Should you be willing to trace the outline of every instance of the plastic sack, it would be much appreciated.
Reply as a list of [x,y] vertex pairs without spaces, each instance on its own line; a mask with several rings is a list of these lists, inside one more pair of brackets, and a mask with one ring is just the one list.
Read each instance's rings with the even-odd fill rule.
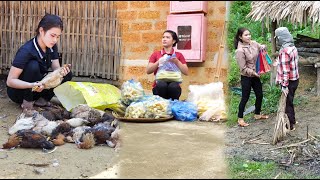
[[133,102],[126,108],[125,117],[132,118],[143,118],[145,117],[146,109],[146,108],[143,102]]
[[105,110],[107,108],[111,108],[115,107],[121,97],[120,89],[110,84],[100,83],[82,82],[78,82],[68,81],[53,89],[53,91],[65,109],[69,111],[80,104],[86,104],[90,107],[101,110]]
[[222,119],[225,119],[227,115],[226,112],[226,108],[224,104],[224,100],[222,99],[217,99],[217,100],[199,101],[197,105],[198,107],[199,120],[202,121],[218,121]]
[[129,105],[133,102],[138,100],[145,95],[144,89],[143,88],[140,82],[134,81],[136,80],[131,79],[131,80],[126,81],[122,84],[121,89],[121,100],[124,104]]
[[159,96],[154,96],[155,100],[151,100],[143,101],[144,104],[146,108],[145,118],[156,118],[154,119],[163,118],[167,118],[171,116],[172,114],[170,101]]
[[185,101],[180,101],[176,100],[172,102],[171,110],[172,108],[172,113],[174,116],[176,120],[185,121],[192,121],[196,120],[198,115],[197,114],[197,107],[194,103]]
[[211,83],[202,85],[189,85],[189,93],[187,99],[188,102],[192,102],[197,105],[199,120],[210,121],[215,120],[226,119],[226,110],[224,96],[223,87],[223,83],[221,82],[215,82]]
[[159,67],[155,78],[156,80],[160,80],[170,82],[182,82],[182,77],[180,69],[178,68],[176,64],[168,60],[171,59],[169,58],[176,57],[176,54],[174,54],[171,56],[166,54],[161,58],[165,58],[165,61],[163,65]]

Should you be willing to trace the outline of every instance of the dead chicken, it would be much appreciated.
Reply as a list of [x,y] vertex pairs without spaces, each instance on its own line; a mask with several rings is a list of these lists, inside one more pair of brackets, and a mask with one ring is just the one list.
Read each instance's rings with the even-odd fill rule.
[[65,144],[65,136],[63,134],[59,133],[56,137],[56,138],[52,140],[52,141],[54,145],[59,146]]
[[[66,67],[72,67],[68,64],[66,64],[61,67],[57,69],[52,72],[50,72],[39,82],[43,84],[44,88],[45,89],[49,89],[54,88],[61,84],[61,83],[63,79],[63,68]],[[34,91],[38,89],[40,87],[36,86],[32,88],[32,91]]]
[[94,134],[91,132],[86,133],[82,134],[82,138],[81,136],[80,141],[75,141],[76,144],[78,148],[83,149],[89,149],[93,147],[94,147],[95,143],[96,145]]
[[53,121],[65,119],[69,119],[70,117],[70,112],[69,112],[65,109],[58,105],[51,105],[53,106],[45,107],[38,107],[37,110],[42,115],[48,119],[48,120]]
[[80,104],[78,105],[71,110],[71,117],[74,118],[86,118],[88,117],[88,113],[91,109],[91,107],[90,107],[86,104]]
[[16,135],[18,134],[14,134],[10,136],[9,135],[8,141],[4,144],[3,145],[3,149],[9,149],[18,147],[18,146],[20,142],[20,140],[18,136]]
[[32,117],[28,117],[26,118],[18,119],[13,126],[9,128],[9,131],[8,131],[10,135],[12,135],[18,131],[20,130],[27,129],[31,129],[35,126],[35,122],[34,122]]
[[73,118],[82,118],[88,120],[93,124],[96,122],[100,121],[100,119],[105,112],[100,110],[89,107],[87,104],[79,104],[79,105],[75,107],[71,110],[71,115],[69,115]]
[[120,148],[120,128],[118,125],[115,130],[112,132],[109,140],[106,140],[106,142],[108,146],[113,148],[118,149]]
[[74,128],[72,131],[72,135],[71,139],[70,137],[67,137],[68,142],[79,142],[82,136],[86,130],[92,128],[89,126],[81,126]]
[[88,124],[89,122],[88,120],[81,118],[71,118],[71,119],[64,121],[69,124],[70,124],[70,126],[75,128],[76,127],[77,127]]
[[72,127],[70,126],[71,125],[65,122],[60,123],[55,129],[54,128],[51,134],[51,138],[54,139],[61,133],[62,134],[67,137],[68,136],[71,134],[72,134]]
[[[10,136],[7,143],[3,145],[5,146],[3,147],[10,148],[14,147],[31,148],[41,148],[47,150],[54,149],[55,145],[51,142],[47,140],[47,138],[39,133],[34,132],[36,131],[30,130],[18,130],[14,135]],[[18,145],[17,143],[18,141]]]
[[115,128],[110,125],[102,123],[101,123],[94,125],[90,130],[94,135],[96,142],[96,144],[106,144],[108,140],[109,142],[111,139],[111,135],[115,130]]

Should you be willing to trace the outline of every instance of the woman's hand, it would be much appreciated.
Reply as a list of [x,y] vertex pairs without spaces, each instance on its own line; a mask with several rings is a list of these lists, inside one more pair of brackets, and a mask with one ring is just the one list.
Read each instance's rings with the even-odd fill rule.
[[70,72],[70,70],[71,64],[70,64],[63,66],[63,69],[62,67],[63,71],[62,75],[65,76]]
[[32,91],[38,92],[42,92],[44,88],[43,84],[39,82],[30,83],[32,84]]
[[256,77],[260,78],[260,75],[257,73],[255,71],[253,75]]
[[168,60],[174,63],[177,65],[178,65],[179,61],[180,60],[175,57],[173,57]]
[[261,45],[261,50],[264,49],[266,49],[266,45]]

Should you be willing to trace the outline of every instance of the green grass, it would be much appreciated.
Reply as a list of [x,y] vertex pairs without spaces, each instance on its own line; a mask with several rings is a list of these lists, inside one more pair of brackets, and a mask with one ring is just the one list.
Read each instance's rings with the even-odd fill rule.
[[234,157],[236,158],[230,158],[228,159],[229,165],[229,175],[231,179],[274,179],[280,172],[280,174],[277,179],[293,179],[294,175],[284,171],[279,168],[276,163],[272,162],[273,161],[267,162],[258,162],[246,160],[238,157]]
[[280,175],[276,178],[279,179],[302,179],[300,178],[307,179],[319,179],[319,176],[308,173],[310,172],[299,173],[291,172],[282,168],[274,162],[273,161],[263,162],[250,161],[240,157],[234,157],[232,158],[228,158],[228,174],[230,179],[274,179],[278,174]]

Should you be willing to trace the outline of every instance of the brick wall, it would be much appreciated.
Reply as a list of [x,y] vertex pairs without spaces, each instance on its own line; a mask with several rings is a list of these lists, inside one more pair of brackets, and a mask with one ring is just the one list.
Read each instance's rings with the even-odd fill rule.
[[[115,1],[118,18],[122,27],[122,50],[120,83],[132,78],[140,81],[147,92],[151,92],[154,76],[153,74],[149,75],[146,74],[146,67],[150,56],[153,52],[162,48],[161,42],[162,34],[166,29],[167,25],[166,20],[169,14],[170,5],[170,1]],[[202,63],[188,63],[189,71],[189,76],[183,76],[184,81],[181,85],[182,89],[182,94],[180,100],[186,99],[188,94],[188,86],[191,84],[206,84],[214,81],[214,76],[217,58],[220,45],[220,41],[226,16],[226,2],[222,1],[208,1],[208,11],[207,16],[208,22],[206,62]],[[223,81],[226,89],[226,82],[228,62],[227,59],[227,51],[225,53],[220,76],[221,76],[220,80]]]

